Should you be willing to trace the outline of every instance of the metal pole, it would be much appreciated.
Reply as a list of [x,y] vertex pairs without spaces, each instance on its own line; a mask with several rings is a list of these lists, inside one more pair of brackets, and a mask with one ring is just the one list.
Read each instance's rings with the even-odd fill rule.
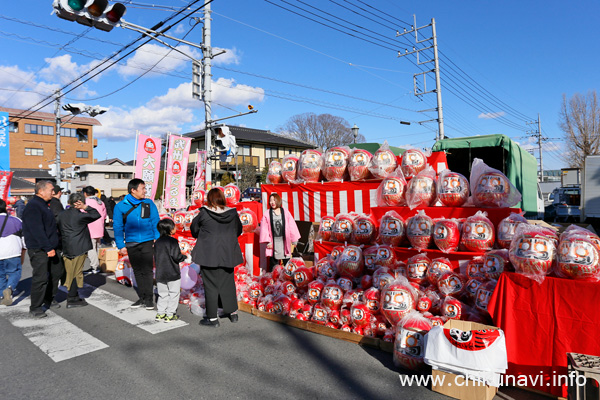
[[[212,75],[211,70],[211,59],[212,55],[211,40],[211,6],[209,2],[204,8],[204,17],[203,40],[204,47],[203,50],[203,57],[202,61],[203,65],[202,74],[202,95],[205,106],[205,148],[207,152],[207,158],[210,159],[211,147],[211,126],[210,126],[212,117],[211,106],[211,79]],[[212,167],[210,162],[206,162],[206,190],[210,190],[212,183]]]
[[55,159],[56,167],[56,182],[59,187],[61,183],[61,145],[60,132],[61,128],[60,105],[61,93],[60,89],[56,91],[55,110],[56,134],[56,155]]
[[436,88],[437,100],[438,122],[438,140],[445,139],[444,130],[443,117],[442,100],[441,87],[440,74],[438,53],[437,46],[437,41],[435,20],[436,19],[432,18],[432,32],[433,40],[434,62],[435,68]]
[[542,146],[542,136],[541,129],[540,114],[538,113],[538,142],[540,161],[540,182],[543,182],[543,165]]

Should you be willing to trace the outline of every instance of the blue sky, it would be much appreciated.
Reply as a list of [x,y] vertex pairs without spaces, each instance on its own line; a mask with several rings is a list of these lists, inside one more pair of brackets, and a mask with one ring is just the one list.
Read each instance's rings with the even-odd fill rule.
[[[435,118],[435,113],[419,111],[435,108],[435,94],[416,97],[413,92],[413,74],[420,72],[413,56],[397,57],[397,51],[411,48],[415,39],[409,35],[396,39],[396,30],[408,29],[416,13],[417,26],[424,26],[435,17],[440,51],[445,134],[450,137],[503,133],[536,150],[526,131],[538,128],[528,124],[540,114],[543,134],[548,138],[562,138],[558,123],[562,96],[597,89],[600,46],[595,28],[600,10],[599,1],[472,1],[312,0],[213,0],[212,45],[227,52],[213,59],[213,118],[222,118],[244,111],[251,103],[259,113],[229,120],[232,124],[276,131],[293,115],[309,112],[334,114],[357,126],[368,141],[382,142],[386,138],[392,146],[428,148],[434,143],[437,127],[435,122],[418,123]],[[133,158],[135,130],[152,135],[187,132],[203,127],[204,105],[191,97],[191,61],[178,53],[168,53],[162,45],[154,41],[66,95],[64,102],[79,102],[111,108],[98,118],[104,126],[94,129],[99,143],[94,158]],[[108,33],[63,20],[52,14],[51,0],[24,0],[5,3],[0,11],[0,106],[28,109],[60,87],[75,79],[140,34],[119,27]],[[149,28],[189,3],[179,0],[155,2],[127,1],[127,21]],[[544,169],[567,167],[562,157],[563,143],[553,139],[544,144]],[[168,33],[198,43],[202,41],[201,24],[193,28],[188,18],[171,29]],[[199,50],[181,44],[179,50],[200,59]],[[435,84],[431,75],[426,84],[431,88]],[[411,121],[411,126],[401,125],[398,121]],[[52,103],[42,110],[53,111]]]

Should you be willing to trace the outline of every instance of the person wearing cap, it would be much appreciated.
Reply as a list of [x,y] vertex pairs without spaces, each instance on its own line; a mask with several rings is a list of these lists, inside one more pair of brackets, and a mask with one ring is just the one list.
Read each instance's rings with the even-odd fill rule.
[[35,195],[27,204],[23,212],[22,229],[32,269],[30,314],[37,319],[47,316],[43,307],[50,308],[57,308],[61,306],[54,298],[58,288],[58,282],[64,272],[64,268],[57,253],[59,238],[56,220],[49,206],[53,193],[53,184],[49,181],[38,181],[35,186]]
[[98,249],[100,242],[104,236],[104,224],[106,219],[107,213],[104,203],[97,197],[97,192],[95,188],[91,186],[87,186],[82,190],[85,197],[85,205],[94,208],[100,214],[101,218],[95,220],[88,225],[90,235],[93,248],[88,251],[88,257],[90,261],[90,265],[91,271],[95,274],[100,273],[99,266]]

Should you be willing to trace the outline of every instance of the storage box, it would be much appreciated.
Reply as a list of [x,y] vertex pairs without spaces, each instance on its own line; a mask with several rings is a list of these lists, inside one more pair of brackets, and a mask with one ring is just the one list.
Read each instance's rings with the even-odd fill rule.
[[104,248],[99,248],[98,253],[99,251],[99,257],[100,269],[104,272],[115,272],[119,256],[119,252],[118,248],[114,247],[106,247]]
[[[486,385],[482,383],[471,380],[466,381],[463,376],[459,376],[454,374],[432,369],[432,390],[450,397],[463,400],[489,400],[493,399],[499,388],[492,386]],[[455,320],[451,319],[444,324],[444,329],[458,329],[462,331],[479,330],[496,330],[500,328],[468,321]]]

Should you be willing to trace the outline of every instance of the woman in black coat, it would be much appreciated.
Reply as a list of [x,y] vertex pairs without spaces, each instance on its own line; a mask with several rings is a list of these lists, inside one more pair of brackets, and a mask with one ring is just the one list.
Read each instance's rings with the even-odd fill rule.
[[242,225],[236,209],[226,207],[225,197],[222,191],[215,187],[208,192],[206,204],[192,222],[190,229],[193,237],[198,239],[192,253],[192,260],[200,266],[205,290],[206,317],[200,321],[200,325],[215,327],[219,326],[217,311],[220,298],[224,314],[233,322],[238,321],[236,289],[234,279],[234,267],[242,263],[243,258],[237,238],[242,232]]

